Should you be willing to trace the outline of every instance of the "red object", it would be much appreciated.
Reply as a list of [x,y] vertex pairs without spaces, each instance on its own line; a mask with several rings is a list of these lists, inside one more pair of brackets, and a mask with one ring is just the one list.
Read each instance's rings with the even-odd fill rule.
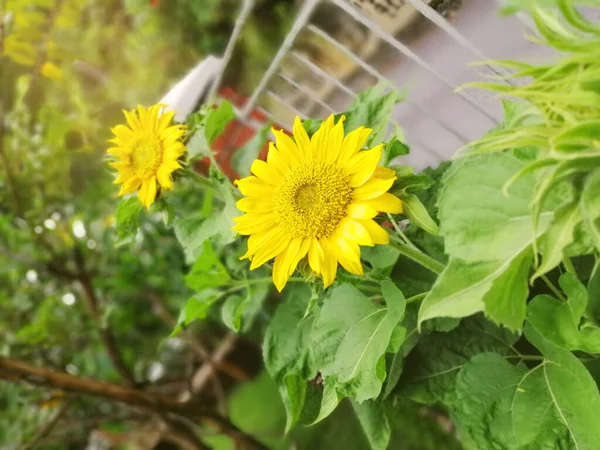
[[154,8],[156,8],[160,6],[160,0],[149,0],[150,5]]
[[[245,124],[237,119],[233,119],[226,127],[223,133],[213,142],[212,147],[216,159],[226,176],[233,180],[240,177],[233,168],[231,164],[231,159],[234,153],[242,147],[256,135],[256,131],[250,126]],[[247,98],[238,94],[230,87],[223,87],[220,91],[220,97],[231,102],[236,108],[241,108],[247,102]],[[263,112],[258,109],[253,109],[250,114],[251,119],[262,124],[267,122],[268,118]],[[268,151],[269,142],[267,141],[259,153],[259,159],[265,159]],[[273,127],[282,129],[277,124]],[[283,130],[288,134],[292,134],[285,130]]]

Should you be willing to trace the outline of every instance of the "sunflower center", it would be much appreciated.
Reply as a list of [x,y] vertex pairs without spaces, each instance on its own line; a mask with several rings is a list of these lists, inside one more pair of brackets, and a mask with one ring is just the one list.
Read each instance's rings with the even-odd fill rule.
[[338,167],[334,165],[325,165],[320,162],[312,162],[296,168],[286,175],[274,194],[275,208],[280,224],[293,237],[314,238],[327,237],[333,232],[340,221],[345,217],[347,208],[351,200],[352,189],[349,185],[349,177]]
[[133,149],[132,154],[132,164],[138,177],[145,178],[155,174],[156,169],[161,165],[162,155],[160,144],[156,139],[146,138],[141,138],[132,144]]

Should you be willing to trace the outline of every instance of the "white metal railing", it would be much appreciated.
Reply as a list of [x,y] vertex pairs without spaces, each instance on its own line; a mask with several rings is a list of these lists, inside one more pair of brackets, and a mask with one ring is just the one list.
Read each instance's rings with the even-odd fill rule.
[[[345,81],[333,75],[318,64],[312,61],[294,47],[300,33],[304,31],[314,34],[342,53],[359,68],[379,81],[387,81],[392,86],[398,87],[395,83],[345,45],[314,24],[310,23],[311,16],[320,3],[328,2],[338,8],[342,14],[347,14],[349,20],[353,20],[361,24],[379,39],[434,77],[450,92],[475,109],[493,125],[499,122],[497,115],[490,111],[485,103],[468,91],[456,91],[459,85],[433,66],[428,61],[384,29],[347,0],[306,0],[302,3],[292,26],[257,87],[243,106],[236,111],[239,119],[246,124],[258,130],[262,125],[250,117],[253,110],[260,110],[272,121],[290,129],[291,123],[274,113],[260,106],[260,99],[267,97],[284,106],[302,118],[306,118],[306,113],[301,111],[282,95],[269,88],[272,81],[276,76],[295,89],[300,95],[305,96],[328,113],[337,112],[335,107],[325,98],[318,95],[288,74],[284,73],[281,69],[284,58],[291,57],[326,83],[335,87],[353,99],[358,95]],[[455,42],[470,53],[474,60],[486,60],[485,53],[480,49],[439,13],[422,0],[407,0],[420,14],[449,36]],[[211,91],[214,97],[217,93],[224,71],[239,37],[242,28],[254,6],[254,0],[244,0],[239,16],[223,58],[223,65],[213,84]],[[428,119],[462,143],[468,142],[469,138],[446,119],[417,101],[413,100],[409,96],[406,101]],[[443,159],[448,155],[420,141],[418,147],[433,156],[435,160]],[[485,65],[481,68],[484,73],[501,75],[506,73],[490,65]],[[390,119],[390,129],[395,125],[394,119]]]

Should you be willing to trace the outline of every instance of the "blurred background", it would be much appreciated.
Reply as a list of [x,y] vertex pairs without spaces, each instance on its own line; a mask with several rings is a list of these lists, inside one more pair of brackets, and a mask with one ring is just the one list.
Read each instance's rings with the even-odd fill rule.
[[[0,0],[0,356],[8,358],[0,368],[0,449],[102,449],[253,448],[233,431],[227,437],[216,431],[201,443],[189,437],[189,423],[173,421],[160,414],[178,399],[192,399],[227,420],[216,429],[243,430],[268,448],[368,449],[354,416],[343,406],[318,427],[283,435],[285,412],[276,388],[262,368],[261,337],[279,298],[265,289],[254,293],[264,305],[244,334],[235,335],[213,316],[170,339],[181,306],[191,294],[184,277],[189,268],[180,247],[160,213],[145,215],[134,242],[119,243],[114,228],[117,193],[104,158],[111,127],[123,121],[122,109],[154,104],[193,68],[209,56],[223,57],[243,2],[227,0]],[[218,143],[219,159],[233,178],[249,162],[234,158],[234,152],[252,139],[255,132],[271,121],[287,128],[296,114],[319,119],[346,108],[361,90],[385,78],[398,87],[406,87],[410,100],[399,105],[393,117],[405,130],[412,152],[405,160],[420,169],[443,162],[467,140],[480,136],[502,116],[499,109],[488,98],[477,96],[469,102],[453,94],[451,89],[478,76],[477,70],[465,65],[478,58],[404,0],[343,1],[371,24],[361,22],[336,4],[321,1],[301,27],[289,54],[279,62],[264,91]],[[299,0],[257,0],[240,30],[217,89],[218,97],[230,99],[241,111],[255,91],[305,4]],[[491,57],[545,56],[522,38],[524,26],[518,18],[500,19],[491,0],[430,0],[428,6],[478,45],[482,53]],[[403,409],[397,417],[403,428],[391,449],[460,449],[450,422],[443,413],[415,406]],[[394,36],[427,61],[429,68],[413,60],[380,36]],[[178,197],[182,207],[199,208],[198,193],[192,190]],[[80,392],[96,392],[95,396],[68,393],[62,386],[80,382]],[[209,83],[198,91],[198,103],[208,95]],[[255,146],[254,157],[268,136],[265,132]],[[199,424],[214,430],[215,420]],[[348,55],[348,51],[361,59],[370,69]]]

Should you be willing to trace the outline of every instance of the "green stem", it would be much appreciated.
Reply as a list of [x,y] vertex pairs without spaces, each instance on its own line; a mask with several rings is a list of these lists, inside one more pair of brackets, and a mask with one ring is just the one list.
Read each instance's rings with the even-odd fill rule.
[[554,294],[556,297],[564,301],[566,301],[566,299],[562,293],[556,288],[552,282],[548,279],[546,275],[541,275],[542,280],[546,283],[549,288]]
[[533,361],[543,361],[544,357],[541,355],[511,355],[507,356],[504,356],[505,359],[518,359],[524,361],[528,360]]
[[407,300],[406,298],[406,304],[408,304],[419,301],[426,297],[429,293],[429,291],[426,291],[428,292],[421,293],[408,298]]
[[424,267],[437,274],[439,274],[444,270],[445,266],[441,263],[432,258],[419,250],[419,249],[411,247],[407,244],[391,241],[389,245],[397,250],[403,255],[411,259]]
[[209,192],[215,197],[221,200],[223,200],[222,194],[212,181],[206,177],[203,176],[191,169],[186,169],[182,171],[184,175],[191,179],[200,187],[207,192]]
[[568,272],[572,274],[577,277],[577,273],[575,268],[570,258],[566,256],[565,256],[563,260],[563,264]]

